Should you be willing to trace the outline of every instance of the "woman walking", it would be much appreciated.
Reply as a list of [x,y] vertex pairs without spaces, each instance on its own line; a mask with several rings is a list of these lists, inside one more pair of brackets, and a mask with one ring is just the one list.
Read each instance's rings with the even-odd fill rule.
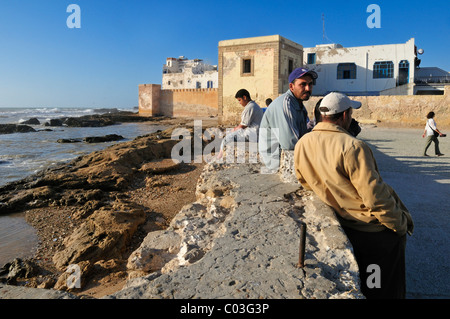
[[434,142],[435,148],[435,155],[437,156],[441,156],[445,155],[441,153],[439,149],[439,142],[437,137],[439,136],[443,136],[444,134],[440,132],[437,128],[436,123],[433,118],[434,118],[435,114],[434,112],[429,112],[427,115],[427,121],[424,132],[422,136],[423,137],[427,136],[426,144],[424,149],[423,156],[430,156],[426,154],[427,150],[431,144],[433,142]]

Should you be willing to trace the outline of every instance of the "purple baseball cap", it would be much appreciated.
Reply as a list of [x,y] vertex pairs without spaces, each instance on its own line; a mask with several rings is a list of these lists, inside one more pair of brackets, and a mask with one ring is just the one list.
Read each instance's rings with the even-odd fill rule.
[[296,68],[289,76],[289,83],[293,82],[294,80],[306,75],[310,75],[313,79],[314,80],[318,78],[318,76],[316,72],[308,69],[306,68]]

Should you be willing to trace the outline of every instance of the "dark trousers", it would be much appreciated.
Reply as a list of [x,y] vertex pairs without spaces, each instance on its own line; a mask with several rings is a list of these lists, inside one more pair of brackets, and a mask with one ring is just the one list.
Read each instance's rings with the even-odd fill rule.
[[432,142],[434,142],[435,150],[435,155],[441,154],[439,148],[439,141],[437,137],[433,135],[431,136],[427,136],[426,145],[425,143],[424,154],[422,155],[425,155]]
[[[406,290],[405,258],[406,236],[399,236],[391,230],[387,230],[379,232],[363,232],[344,227],[344,229],[353,247],[356,260],[358,264],[359,268],[361,284],[361,291],[367,299],[401,299],[405,298]],[[378,286],[373,284],[378,282]]]

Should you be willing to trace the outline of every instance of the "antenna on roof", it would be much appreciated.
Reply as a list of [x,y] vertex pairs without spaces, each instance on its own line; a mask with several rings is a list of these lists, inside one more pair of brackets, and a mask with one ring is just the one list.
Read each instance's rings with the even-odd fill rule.
[[322,42],[324,43],[325,37],[325,18],[323,12],[322,14],[323,29],[323,38]]
[[325,27],[325,17],[323,13],[322,14],[323,30],[323,44],[325,44],[325,39],[332,43],[332,41],[326,36]]

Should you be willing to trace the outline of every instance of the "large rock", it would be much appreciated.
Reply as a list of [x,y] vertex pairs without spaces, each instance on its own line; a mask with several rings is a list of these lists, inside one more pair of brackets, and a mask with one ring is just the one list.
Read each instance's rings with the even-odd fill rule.
[[40,121],[36,118],[30,118],[30,119],[20,122],[20,124],[33,125],[39,125],[40,123]]
[[31,132],[35,132],[37,131],[33,128],[27,125],[13,124],[0,124],[0,134],[22,133]]
[[128,259],[127,268],[130,270],[136,271],[151,272],[160,270],[166,263],[175,258],[180,250],[181,242],[181,236],[175,232],[170,230],[161,230],[148,233],[140,247],[132,253]]
[[19,278],[30,278],[35,274],[36,270],[36,266],[32,262],[16,258],[11,262],[4,265],[0,270],[0,279],[4,279],[8,283],[13,283]]
[[116,141],[124,139],[124,137],[120,135],[114,134],[111,134],[103,136],[99,136],[87,137],[83,138],[83,141],[87,143],[101,143],[105,142]]
[[44,123],[44,126],[61,126],[63,125],[63,121],[60,119],[50,119],[49,122]]
[[73,234],[65,239],[63,243],[66,248],[54,254],[53,261],[58,269],[63,270],[69,265],[88,260],[92,262],[104,259],[110,259],[116,256],[121,256],[130,241],[131,237],[137,229],[145,220],[145,214],[142,208],[118,202],[109,207],[103,207],[93,213],[79,228],[74,230]]
[[113,125],[117,123],[109,118],[107,118],[99,117],[95,118],[91,116],[87,116],[85,117],[69,118],[65,119],[63,123],[68,126],[71,127],[99,127]]
[[169,159],[155,160],[151,161],[142,165],[140,169],[140,171],[147,173],[156,174],[164,173],[177,168],[180,166],[180,163],[174,162],[172,159],[168,158]]

